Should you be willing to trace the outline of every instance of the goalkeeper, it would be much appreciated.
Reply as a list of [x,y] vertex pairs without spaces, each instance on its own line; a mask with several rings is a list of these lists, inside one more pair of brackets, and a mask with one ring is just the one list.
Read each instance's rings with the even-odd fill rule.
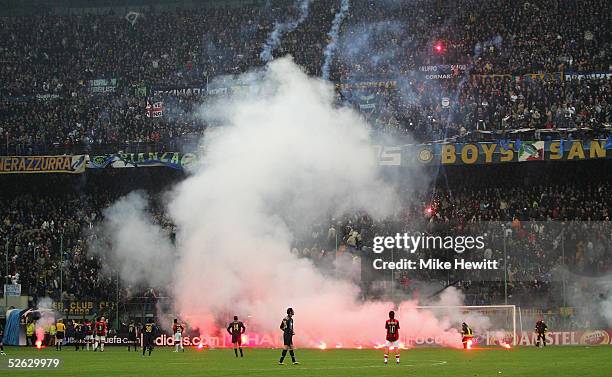
[[546,345],[546,340],[547,326],[542,319],[541,319],[536,322],[535,329],[536,335],[537,333],[536,347],[540,347],[540,340],[541,338],[544,348]]

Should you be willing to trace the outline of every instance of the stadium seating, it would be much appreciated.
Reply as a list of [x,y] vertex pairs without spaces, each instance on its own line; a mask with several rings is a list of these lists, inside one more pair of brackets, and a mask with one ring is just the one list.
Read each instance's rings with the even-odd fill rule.
[[[611,134],[612,104],[611,1],[600,0],[586,2],[542,0],[526,2],[471,0],[450,1],[353,1],[341,31],[329,78],[337,89],[339,103],[354,107],[372,127],[373,135],[392,135],[419,143],[466,137],[479,131],[492,132],[493,137],[508,138],[508,131],[525,129],[566,129],[566,137],[588,128],[590,137],[605,138]],[[96,152],[102,153],[181,150],[202,135],[208,125],[194,114],[207,95],[178,96],[164,91],[173,88],[205,87],[217,77],[242,73],[264,65],[260,52],[277,19],[296,16],[296,7],[258,6],[217,7],[118,14],[37,15],[0,17],[0,155],[33,155]],[[133,188],[153,189],[168,174],[150,171],[137,178],[116,172],[113,179],[91,177],[85,182],[60,176],[36,180],[35,190],[20,182],[3,181],[0,206],[0,261],[7,259],[10,276],[18,273],[23,292],[36,297],[49,296],[57,300],[124,297],[148,287],[123,287],[115,293],[112,279],[101,272],[105,262],[88,254],[89,230],[99,222],[104,207]],[[529,222],[553,219],[609,222],[611,180],[593,179],[587,186],[565,181],[538,188],[518,175],[510,188],[507,177],[488,171],[487,182],[463,182],[459,190],[439,184],[403,210],[405,219],[419,218],[426,222],[521,221],[527,230]],[[396,223],[379,223],[367,217],[355,215],[340,219],[327,219],[294,246],[301,257],[313,259],[322,270],[330,269],[337,245],[348,246],[351,254],[370,244],[374,234],[402,228],[402,217]],[[331,23],[340,1],[314,1],[304,22],[284,36],[274,56],[289,54],[311,75],[320,76]],[[554,261],[544,261],[537,281],[521,281],[520,274],[527,267],[511,258],[512,295],[545,295],[553,289],[548,274]],[[473,304],[499,303],[502,286],[480,281],[463,281],[459,284]],[[584,266],[585,257],[575,251],[571,261],[594,273],[603,269],[605,261],[593,257]],[[164,104],[163,117],[149,116],[149,106],[158,101]],[[173,228],[158,209],[154,216],[169,233]],[[445,69],[445,78],[426,77],[429,70]],[[409,291],[410,277],[401,275],[397,280]],[[435,204],[435,214],[423,214],[423,208]],[[537,254],[540,243],[526,245]],[[77,188],[64,191],[67,184]]]
[[[611,84],[609,79],[564,80],[563,74],[603,73],[612,71],[609,44],[610,4],[602,0],[583,4],[548,1],[494,4],[485,1],[399,2],[353,1],[340,31],[337,52],[331,64],[330,79],[337,83],[391,80],[394,86],[375,90],[339,90],[365,116],[376,130],[403,136],[408,132],[421,142],[463,135],[474,130],[505,130],[529,128],[602,128],[610,123]],[[115,14],[45,15],[0,18],[0,133],[4,135],[0,154],[41,154],[70,152],[100,146],[107,151],[135,150],[146,145],[177,145],[185,134],[201,134],[207,125],[190,115],[201,98],[150,98],[165,101],[165,117],[146,119],[147,94],[155,87],[201,86],[218,76],[241,73],[264,64],[259,53],[276,20],[295,15],[296,8],[246,6],[235,8],[223,7],[139,13],[131,18]],[[323,50],[330,38],[326,35],[339,4],[328,0],[313,3],[306,20],[282,39],[275,56],[289,54],[312,75],[321,75]],[[414,80],[409,73],[441,65],[455,65],[463,68],[453,71],[450,80]],[[115,83],[104,86],[105,95],[98,94],[89,80],[116,79]],[[373,98],[374,106],[362,106],[360,98]],[[441,105],[442,98],[449,98],[450,106]],[[33,23],[39,32],[30,32]]]

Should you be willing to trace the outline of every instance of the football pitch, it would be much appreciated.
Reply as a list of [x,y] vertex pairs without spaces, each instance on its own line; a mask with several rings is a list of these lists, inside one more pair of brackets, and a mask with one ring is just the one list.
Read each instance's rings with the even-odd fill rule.
[[245,357],[236,359],[232,349],[195,350],[191,348],[182,353],[173,353],[173,348],[156,348],[151,357],[134,352],[128,352],[124,347],[107,347],[104,353],[83,351],[75,352],[73,348],[66,347],[60,352],[50,348],[39,350],[24,348],[6,347],[7,356],[0,356],[3,366],[7,365],[7,358],[61,358],[63,363],[59,370],[38,369],[22,370],[1,370],[0,375],[5,376],[111,376],[294,376],[440,376],[458,377],[467,376],[555,376],[586,376],[607,377],[612,376],[612,346],[589,347],[581,346],[564,346],[541,349],[520,347],[509,350],[498,348],[477,349],[468,351],[430,348],[420,348],[403,351],[400,365],[396,365],[391,353],[388,366],[383,364],[382,350],[295,350],[300,365],[292,365],[288,354],[284,366],[277,365],[280,351],[276,349],[245,349]]

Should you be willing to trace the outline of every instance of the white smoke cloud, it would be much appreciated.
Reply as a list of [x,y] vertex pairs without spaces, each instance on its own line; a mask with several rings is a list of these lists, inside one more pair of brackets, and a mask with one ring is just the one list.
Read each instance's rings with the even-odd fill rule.
[[[297,258],[289,252],[295,229],[304,229],[315,220],[331,213],[337,215],[357,209],[364,210],[376,217],[391,215],[398,201],[394,190],[381,179],[365,124],[352,110],[333,107],[333,87],[321,80],[309,78],[287,57],[270,63],[253,95],[239,96],[219,104],[205,114],[214,113],[216,119],[224,118],[224,126],[205,138],[205,164],[176,188],[168,209],[178,228],[179,249],[182,255],[175,284],[176,309],[194,326],[204,329],[214,328],[215,318],[229,314],[250,315],[260,332],[275,332],[287,306],[296,310],[296,342],[306,345],[322,340],[343,344],[363,344],[384,337],[382,325],[393,303],[362,303],[358,300],[359,288],[351,282],[335,280],[324,276],[307,260]],[[447,339],[449,345],[458,342],[456,332],[423,312],[406,314],[410,321],[426,318],[429,325],[418,330]]]
[[[600,276],[591,278],[582,277],[582,286],[578,285],[573,293],[573,297],[570,297],[570,303],[581,309],[579,316],[581,320],[585,320],[590,324],[592,328],[597,327],[608,328],[612,327],[612,273],[605,273]],[[610,253],[609,247],[605,252]],[[585,290],[584,286],[588,286]]]
[[570,272],[565,272],[567,280],[568,291],[567,296],[569,306],[576,308],[573,319],[580,326],[591,328],[604,328],[612,326],[612,274],[606,274],[597,277],[580,275]]
[[101,255],[111,263],[113,267],[118,268],[123,281],[132,284],[140,284],[144,283],[159,286],[165,286],[171,282],[173,272],[172,268],[174,253],[173,246],[164,230],[149,217],[147,198],[141,192],[133,192],[120,199],[104,211],[104,221],[96,231],[97,235],[103,235],[90,248],[93,252]]
[[[383,179],[365,124],[353,110],[333,106],[334,94],[332,85],[320,79],[310,78],[288,57],[270,62],[266,71],[249,76],[255,86],[252,90],[221,101],[201,112],[202,117],[212,116],[222,125],[209,132],[204,139],[202,163],[166,197],[169,215],[177,227],[177,257],[174,264],[167,262],[171,247],[160,229],[147,220],[145,199],[134,193],[107,209],[104,232],[111,236],[111,255],[122,267],[122,277],[137,281],[160,274],[172,279],[174,311],[203,334],[211,334],[219,330],[219,323],[230,319],[233,314],[249,318],[249,327],[263,333],[275,333],[287,307],[294,307],[296,314],[296,344],[311,347],[321,342],[349,346],[384,342],[384,322],[390,309],[397,309],[403,325],[403,335],[435,337],[448,346],[458,347],[460,343],[454,320],[447,317],[439,319],[430,312],[416,309],[417,302],[407,301],[397,306],[390,302],[361,302],[359,286],[349,279],[342,280],[324,276],[308,259],[299,259],[290,252],[295,235],[322,218],[362,210],[377,218],[393,215],[399,203],[394,187]],[[460,292],[450,289],[442,301],[462,303]],[[409,185],[404,184],[403,192],[410,196]],[[151,263],[141,263],[147,254]],[[413,182],[422,177],[414,172]]]
[[44,297],[38,300],[37,307],[40,317],[36,320],[35,324],[36,346],[42,345],[45,335],[45,331],[48,331],[50,327],[56,323],[56,317],[60,317],[58,316],[53,308],[53,300],[49,297]]

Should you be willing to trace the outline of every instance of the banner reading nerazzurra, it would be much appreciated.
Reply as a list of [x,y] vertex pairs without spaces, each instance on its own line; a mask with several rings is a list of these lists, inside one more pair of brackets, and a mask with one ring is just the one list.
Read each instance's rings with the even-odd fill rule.
[[408,166],[415,160],[423,164],[430,165],[442,164],[447,165],[495,164],[500,163],[538,161],[574,161],[600,159],[612,159],[612,138],[595,140],[568,140],[542,141],[500,140],[496,142],[456,143],[449,143],[418,145],[388,146],[376,146],[376,152],[381,166]]
[[85,172],[86,162],[86,155],[61,155],[57,156],[0,156],[0,174],[13,174],[36,173],[67,173],[76,174]]
[[125,153],[91,156],[87,164],[87,168],[96,169],[111,167],[112,168],[126,168],[149,167],[168,167],[181,170],[198,160],[196,154],[191,153],[169,152],[157,153],[159,152],[152,152],[150,153]]

